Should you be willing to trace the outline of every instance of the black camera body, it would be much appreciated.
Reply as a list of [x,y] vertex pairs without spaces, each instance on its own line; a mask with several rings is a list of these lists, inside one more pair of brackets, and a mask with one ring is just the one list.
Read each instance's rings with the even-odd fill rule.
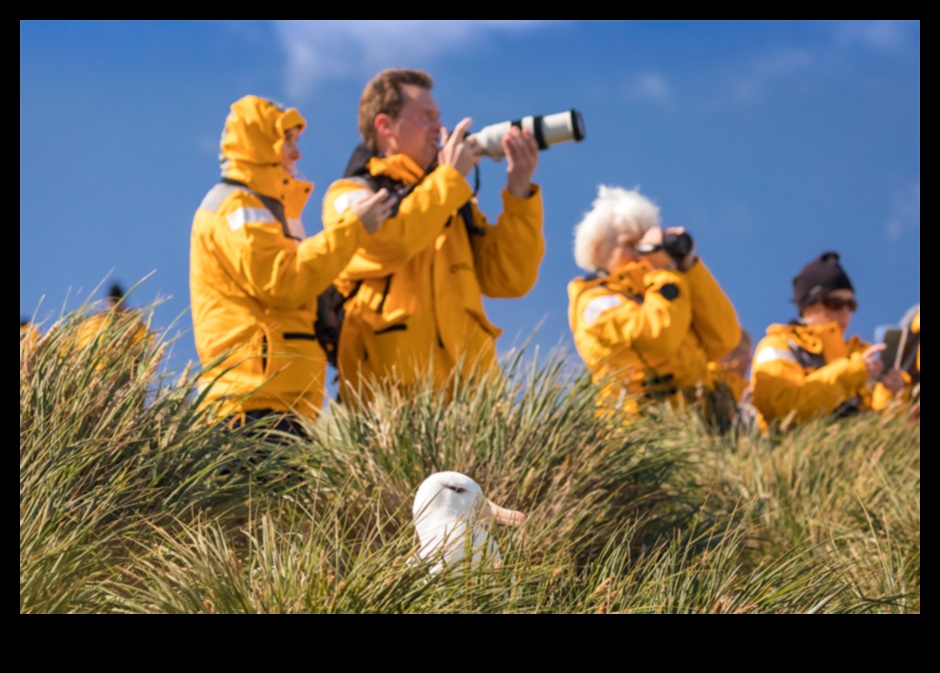
[[693,250],[693,240],[689,234],[684,232],[678,234],[664,231],[662,244],[641,244],[636,246],[636,250],[641,254],[649,254],[663,249],[670,257],[677,261],[684,259]]

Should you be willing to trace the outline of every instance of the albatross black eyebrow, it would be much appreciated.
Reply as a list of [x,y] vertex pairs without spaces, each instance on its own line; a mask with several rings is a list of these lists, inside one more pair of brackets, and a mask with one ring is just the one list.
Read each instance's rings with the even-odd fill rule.
[[451,485],[447,485],[447,488],[459,494],[463,493],[467,490],[465,488]]

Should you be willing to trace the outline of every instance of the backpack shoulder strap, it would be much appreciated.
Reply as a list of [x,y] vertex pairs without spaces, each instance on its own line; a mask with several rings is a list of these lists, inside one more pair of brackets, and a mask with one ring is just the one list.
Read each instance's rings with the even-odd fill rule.
[[286,237],[299,240],[292,235],[288,226],[283,204],[276,199],[262,195],[253,190],[242,182],[228,178],[223,178],[221,182],[223,184],[239,188],[250,193],[260,200],[265,207],[270,211],[277,221],[281,224],[283,233]]

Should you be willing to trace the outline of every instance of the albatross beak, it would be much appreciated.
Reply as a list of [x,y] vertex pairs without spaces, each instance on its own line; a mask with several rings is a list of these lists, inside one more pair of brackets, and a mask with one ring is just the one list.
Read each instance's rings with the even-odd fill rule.
[[521,512],[504,508],[497,505],[491,501],[486,500],[486,504],[489,515],[498,522],[504,524],[512,526],[520,526],[526,519],[526,515]]

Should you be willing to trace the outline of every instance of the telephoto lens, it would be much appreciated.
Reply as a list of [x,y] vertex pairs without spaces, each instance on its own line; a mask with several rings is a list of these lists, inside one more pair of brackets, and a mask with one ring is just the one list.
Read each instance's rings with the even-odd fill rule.
[[536,141],[540,150],[546,149],[550,146],[561,142],[572,141],[580,142],[585,136],[585,128],[582,115],[578,110],[573,109],[549,115],[526,116],[518,120],[502,122],[487,126],[473,135],[483,152],[496,161],[504,157],[501,141],[510,128],[514,126],[530,132]]

